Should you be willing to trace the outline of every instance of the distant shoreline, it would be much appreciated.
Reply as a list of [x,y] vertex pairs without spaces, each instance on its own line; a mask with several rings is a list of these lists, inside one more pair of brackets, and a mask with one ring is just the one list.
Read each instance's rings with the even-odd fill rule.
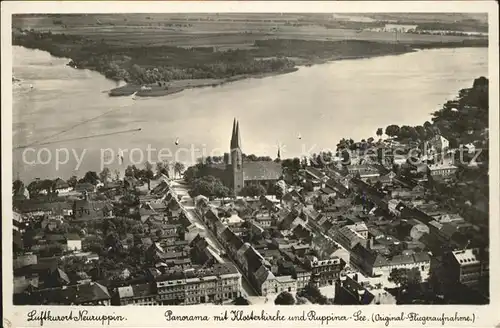
[[294,67],[286,70],[274,72],[256,74],[238,75],[232,77],[219,79],[199,79],[177,80],[166,82],[162,85],[154,84],[136,85],[138,84],[128,83],[122,86],[109,90],[107,94],[111,97],[131,96],[134,95],[140,97],[159,97],[171,95],[181,92],[188,89],[223,86],[228,83],[254,78],[262,78],[291,73],[297,71],[300,67]]
[[296,72],[302,67],[308,67],[325,64],[337,61],[361,59],[367,59],[386,56],[407,54],[417,51],[416,49],[410,49],[406,51],[400,51],[392,53],[378,54],[371,54],[351,56],[339,56],[335,58],[319,58],[311,60],[303,59],[296,59],[296,67],[285,69],[280,71],[252,74],[237,75],[229,78],[213,79],[199,79],[177,80],[165,82],[165,85],[151,84],[138,85],[133,83],[128,83],[122,86],[111,89],[107,92],[110,97],[136,96],[145,98],[150,97],[161,97],[176,94],[188,89],[215,87],[238,81],[249,79],[258,79],[281,75]]
[[[284,57],[288,59],[293,58],[293,67],[286,67],[282,69],[268,72],[261,72],[235,75],[229,77],[198,79],[183,79],[159,82],[147,84],[141,84],[130,82],[118,87],[103,92],[108,94],[111,97],[120,97],[135,96],[144,98],[151,97],[160,97],[172,95],[183,91],[189,89],[221,86],[233,82],[252,78],[257,79],[291,73],[296,71],[301,67],[307,67],[344,60],[363,59],[367,59],[386,56],[392,56],[410,53],[420,50],[433,49],[459,48],[480,47],[487,47],[487,42],[477,40],[474,42],[465,42],[401,44],[391,49],[386,48],[381,50],[369,51],[359,54],[348,54],[338,53],[328,56],[324,52],[318,56],[300,57]],[[73,59],[64,56],[60,56],[49,49],[44,49],[43,45],[34,46],[20,43],[22,44],[13,44],[29,49],[35,49],[47,52],[53,56],[59,58],[65,58],[69,60],[67,66],[78,69],[88,69],[99,73],[104,76],[107,75],[94,67],[76,66],[72,65]],[[383,45],[384,43],[373,42],[374,44]]]

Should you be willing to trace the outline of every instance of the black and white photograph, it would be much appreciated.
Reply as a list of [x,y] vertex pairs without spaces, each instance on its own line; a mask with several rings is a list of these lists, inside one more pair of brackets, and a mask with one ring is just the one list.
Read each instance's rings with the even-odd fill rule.
[[498,257],[498,249],[490,248],[490,216],[498,222],[498,212],[491,213],[491,202],[498,203],[497,181],[492,181],[492,168],[498,169],[498,122],[492,122],[491,94],[498,99],[498,84],[492,88],[492,58],[489,52],[491,32],[487,12],[335,12],[287,12],[284,5],[282,11],[159,12],[155,11],[88,13],[81,11],[12,13],[10,31],[2,31],[2,49],[5,35],[10,33],[11,98],[8,123],[10,148],[2,150],[2,167],[11,166],[11,175],[1,183],[11,185],[11,204],[3,202],[3,229],[12,251],[2,253],[12,264],[12,275],[4,284],[14,284],[8,296],[14,306],[181,306],[197,305],[242,306],[307,306],[444,305],[489,305],[494,295],[490,282],[490,262]]

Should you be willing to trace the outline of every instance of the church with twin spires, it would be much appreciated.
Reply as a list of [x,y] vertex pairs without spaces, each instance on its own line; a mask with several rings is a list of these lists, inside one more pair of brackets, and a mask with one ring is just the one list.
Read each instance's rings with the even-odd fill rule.
[[209,174],[219,178],[225,185],[233,190],[235,195],[239,195],[244,187],[253,184],[258,184],[262,185],[267,189],[275,184],[282,177],[282,169],[281,164],[273,161],[256,161],[244,160],[241,142],[239,122],[234,118],[230,146],[230,150],[228,159],[226,163],[209,165]]

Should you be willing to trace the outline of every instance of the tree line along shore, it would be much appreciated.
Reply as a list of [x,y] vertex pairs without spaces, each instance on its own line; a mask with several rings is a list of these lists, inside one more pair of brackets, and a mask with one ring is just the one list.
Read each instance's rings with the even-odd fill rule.
[[211,46],[185,48],[176,46],[156,45],[135,46],[117,43],[111,43],[104,40],[98,41],[79,35],[21,30],[14,30],[12,38],[13,45],[46,51],[55,57],[70,58],[68,65],[74,68],[94,70],[115,81],[125,81],[127,85],[110,91],[110,96],[128,96],[134,93],[138,96],[161,96],[179,92],[187,88],[214,86],[251,77],[261,77],[292,72],[300,65],[311,65],[336,60],[360,58],[408,53],[417,49],[467,47],[487,47],[488,39],[470,39],[459,41],[420,43],[393,43],[359,40],[324,41],[291,39],[278,39],[256,40],[250,49],[236,49],[220,50]]

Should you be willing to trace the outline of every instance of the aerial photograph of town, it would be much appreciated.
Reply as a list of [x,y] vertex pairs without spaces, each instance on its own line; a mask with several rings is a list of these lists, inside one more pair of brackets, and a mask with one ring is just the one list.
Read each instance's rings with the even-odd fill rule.
[[17,14],[12,16],[12,117],[13,305],[151,306],[172,305],[331,305],[490,304],[489,259],[489,135],[488,14],[478,13],[144,13],[76,14]]

